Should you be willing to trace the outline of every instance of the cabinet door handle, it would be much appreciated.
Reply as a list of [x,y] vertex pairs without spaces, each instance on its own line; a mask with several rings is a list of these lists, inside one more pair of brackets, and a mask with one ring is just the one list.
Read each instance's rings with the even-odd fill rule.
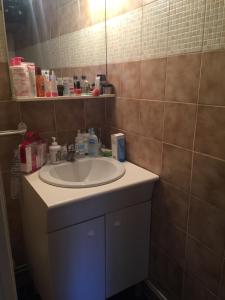
[[95,232],[92,228],[90,231],[89,229],[88,236],[89,237],[94,237],[95,236]]
[[113,225],[115,227],[119,227],[121,224],[122,223],[118,220],[116,220]]

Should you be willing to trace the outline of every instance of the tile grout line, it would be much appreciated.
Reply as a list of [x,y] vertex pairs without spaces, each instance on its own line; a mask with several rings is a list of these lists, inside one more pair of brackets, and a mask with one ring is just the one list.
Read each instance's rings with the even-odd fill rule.
[[[165,130],[165,123],[166,109],[166,105],[164,101],[163,106],[163,119],[162,124],[163,122],[162,127],[162,145],[161,162],[161,173],[162,175],[163,167],[163,160],[164,146]],[[166,96],[166,88],[167,76],[167,72],[168,58],[166,58],[165,68],[165,72],[164,87],[164,100]]]
[[[185,260],[183,274],[182,290],[182,294],[181,299],[184,299],[185,294],[185,279],[187,271],[187,263],[188,247],[190,218],[191,201],[192,197],[192,185],[193,175],[194,155],[195,155],[194,151],[196,135],[197,126],[198,110],[198,106],[200,95],[200,91],[202,74],[203,56],[202,51],[201,54],[199,70],[199,77],[198,88],[196,106],[196,111],[194,127],[194,133],[192,147],[192,157],[190,174],[189,193],[188,199],[187,216],[187,226],[185,248]],[[203,48],[204,32],[204,24],[203,29],[202,42],[202,46]],[[206,0],[205,1],[205,6],[204,19],[205,21],[206,13]]]
[[[189,152],[194,152],[192,153],[197,154],[214,160],[219,161],[223,163],[225,163],[225,160],[215,156],[202,152],[197,151],[193,151],[192,149],[185,148],[181,146],[167,142],[162,140],[151,137],[144,135],[139,135],[142,137],[152,141],[161,142],[166,145]],[[131,131],[133,132],[129,132],[128,130],[114,126],[115,125],[111,124],[110,125],[112,128],[120,130],[125,132],[129,134],[136,135],[138,135],[138,133]]]
[[174,144],[169,143],[164,141],[164,144],[168,145],[175,148],[183,150],[189,152],[194,152],[192,153],[200,155],[206,157],[207,157],[211,159],[212,159],[225,163],[225,159],[222,159],[218,157],[214,156],[211,155],[203,152],[196,151],[190,150],[192,149],[185,148],[181,146]]
[[[207,107],[218,108],[225,109],[225,105],[219,105],[209,104],[199,103],[197,104],[197,102],[187,102],[172,100],[151,99],[143,98],[134,98],[123,96],[117,95],[117,98],[125,98],[130,101],[135,101],[133,100],[139,101],[154,102],[167,103],[172,104],[185,105],[189,105],[196,106],[196,105],[203,107]],[[165,58],[166,60],[166,57]]]

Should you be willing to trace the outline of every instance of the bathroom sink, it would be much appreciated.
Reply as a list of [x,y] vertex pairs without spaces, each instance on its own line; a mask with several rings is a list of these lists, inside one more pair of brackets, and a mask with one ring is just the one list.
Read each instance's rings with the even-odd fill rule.
[[123,164],[111,158],[104,158],[102,157],[92,158],[88,158],[78,159],[74,162],[67,162],[57,165],[45,165],[39,172],[39,176],[42,181],[51,185],[62,187],[77,188],[88,187],[92,187],[106,184],[117,180],[122,177],[125,173],[125,168]]

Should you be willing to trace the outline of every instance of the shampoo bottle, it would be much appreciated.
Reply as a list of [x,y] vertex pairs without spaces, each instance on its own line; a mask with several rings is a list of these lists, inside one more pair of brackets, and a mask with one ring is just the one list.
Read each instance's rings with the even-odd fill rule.
[[52,137],[52,141],[53,141],[50,147],[49,148],[50,160],[51,164],[56,164],[60,163],[61,159],[61,147],[57,142],[55,137]]

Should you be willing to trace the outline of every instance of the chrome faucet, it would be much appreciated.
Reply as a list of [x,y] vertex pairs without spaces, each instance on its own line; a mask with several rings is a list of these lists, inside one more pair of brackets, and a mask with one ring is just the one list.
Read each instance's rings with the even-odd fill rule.
[[69,144],[71,145],[67,145],[67,161],[74,162],[76,158],[76,156],[75,145],[73,144]]

